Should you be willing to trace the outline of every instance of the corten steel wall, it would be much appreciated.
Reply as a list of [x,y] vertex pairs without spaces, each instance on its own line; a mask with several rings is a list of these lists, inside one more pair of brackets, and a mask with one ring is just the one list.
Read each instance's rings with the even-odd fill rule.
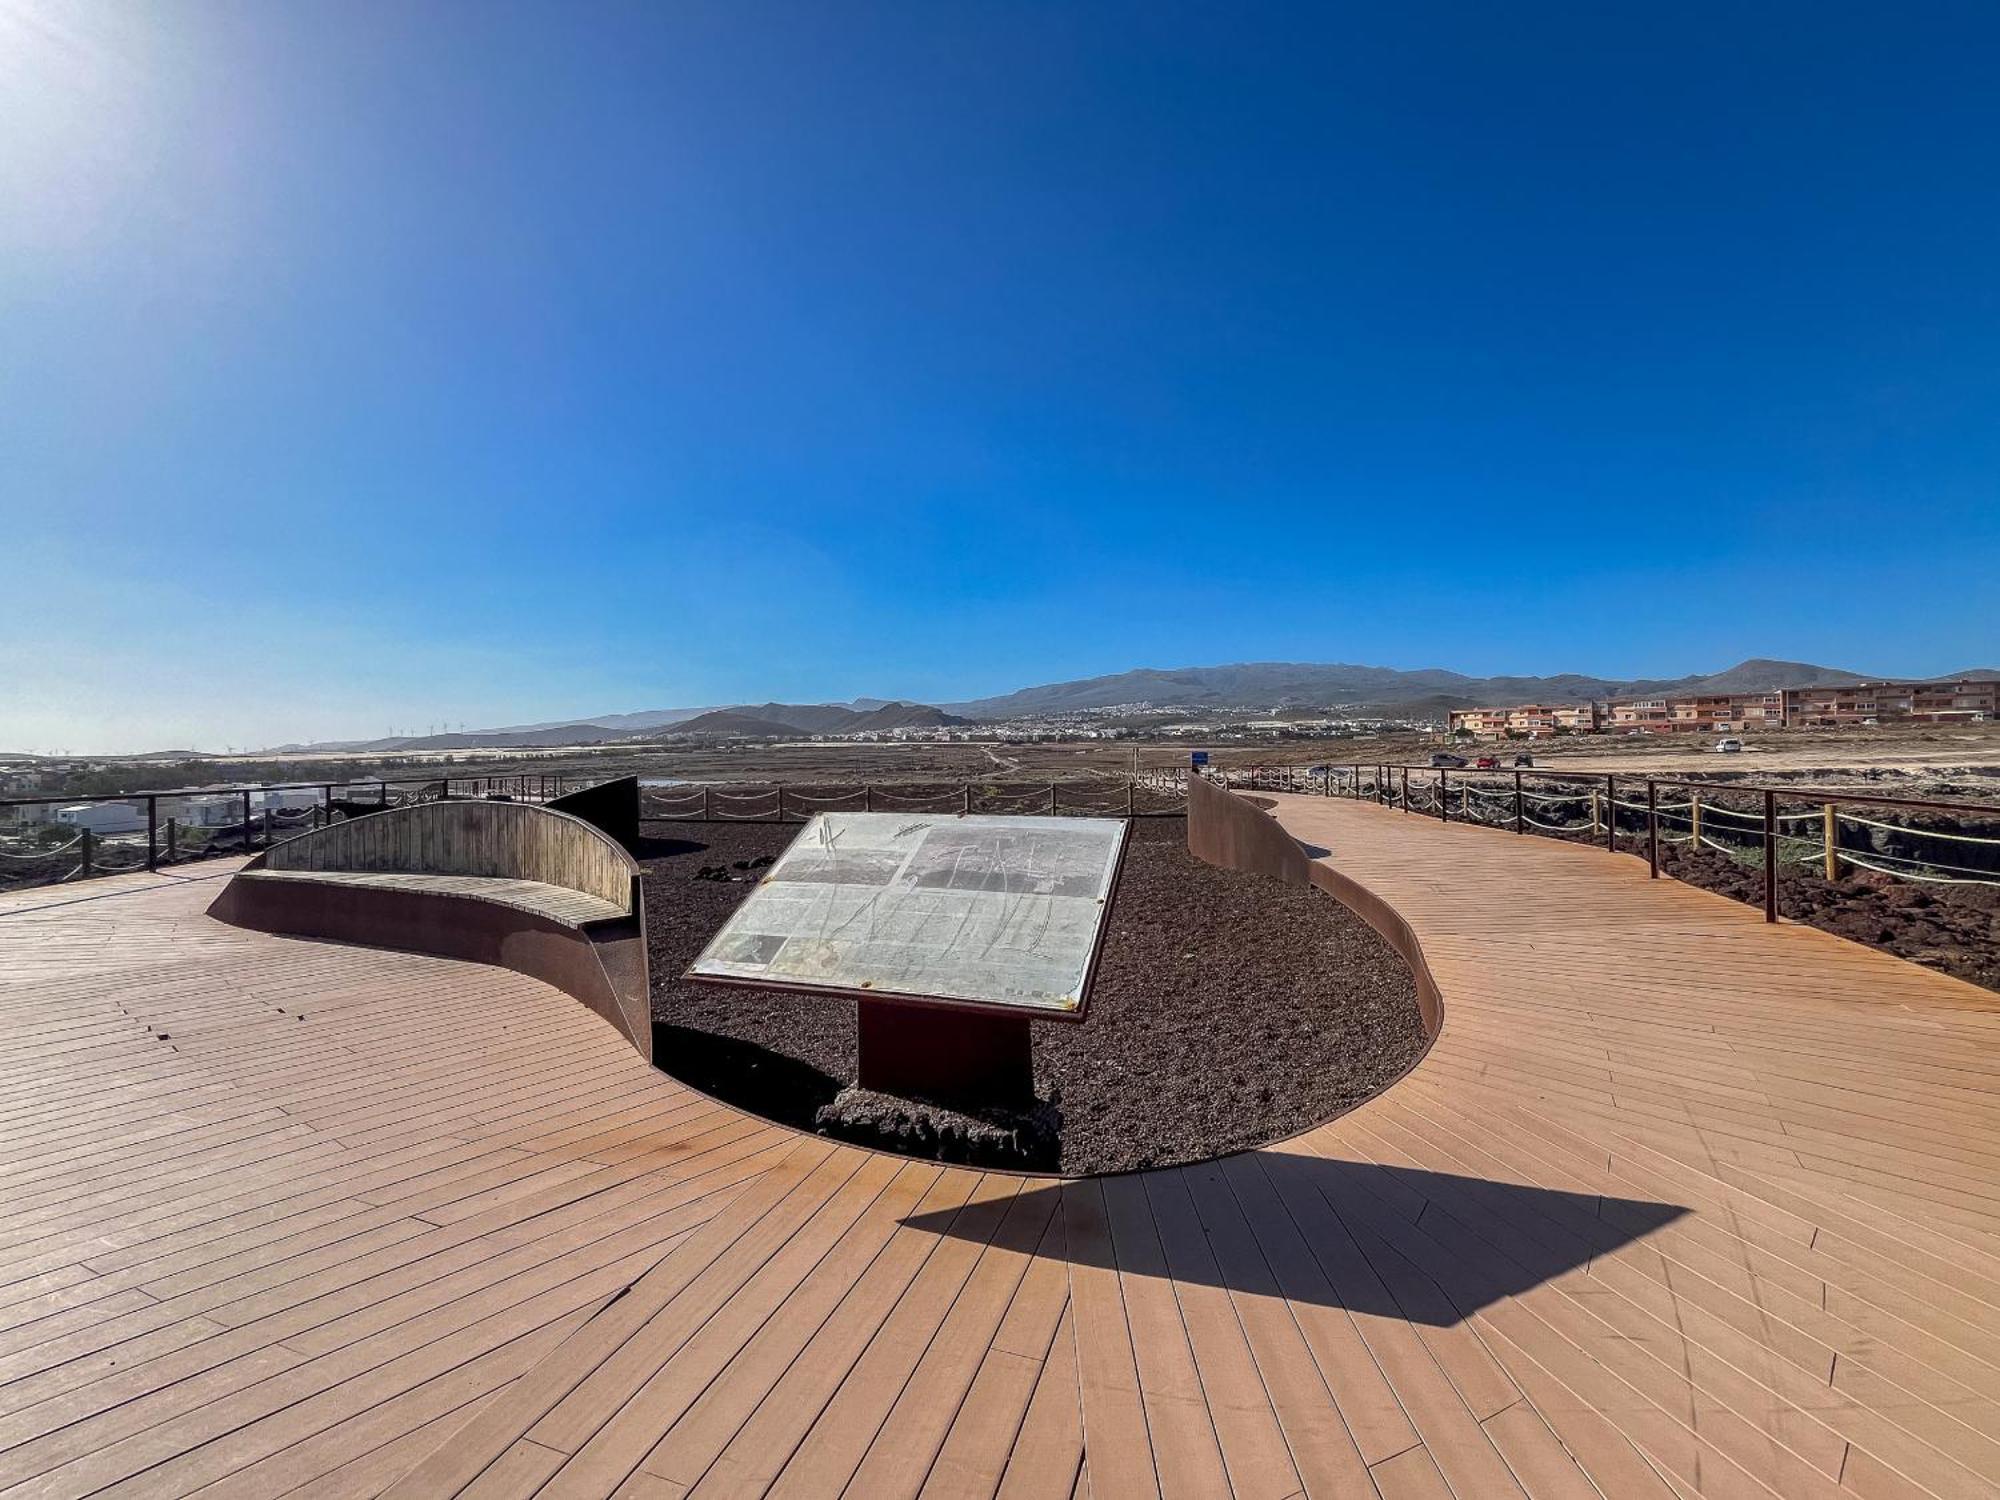
[[1315,885],[1364,919],[1404,960],[1412,973],[1422,1022],[1427,1036],[1435,1039],[1442,1025],[1442,1000],[1419,943],[1405,920],[1372,892],[1328,864],[1312,858],[1262,806],[1198,777],[1188,778],[1188,823],[1190,852],[1206,862],[1224,868],[1269,875],[1292,884]]
[[641,800],[639,778],[634,775],[614,779],[559,796],[544,804],[547,808],[571,814],[605,832],[628,850],[636,846],[639,835]]
[[1201,777],[1191,776],[1187,783],[1189,849],[1196,857],[1220,867],[1270,875],[1294,885],[1312,884],[1312,862],[1297,843],[1262,809]]
[[368,871],[488,876],[538,880],[602,896],[623,908],[623,916],[577,925],[475,895],[289,880],[232,879],[209,908],[210,915],[238,926],[495,964],[542,979],[576,998],[612,1024],[650,1062],[653,1048],[644,907],[638,866],[608,835],[567,814],[528,804],[465,802],[398,807],[301,836],[254,857],[243,870]]
[[296,871],[418,872],[536,880],[597,896],[631,912],[636,865],[614,840],[580,818],[525,803],[464,800],[432,802],[388,809],[307,833],[271,848],[267,868]]

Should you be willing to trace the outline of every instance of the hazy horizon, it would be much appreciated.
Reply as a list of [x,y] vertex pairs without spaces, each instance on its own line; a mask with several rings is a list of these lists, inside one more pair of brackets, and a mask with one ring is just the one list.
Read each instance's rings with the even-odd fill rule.
[[[375,731],[364,727],[309,734],[282,733],[271,738],[240,743],[169,739],[124,745],[82,744],[58,747],[40,747],[0,740],[0,752],[118,756],[186,749],[213,754],[276,751],[285,746],[409,736],[419,736],[589,722],[622,715],[673,710],[752,706],[768,702],[843,705],[863,698],[926,704],[962,704],[1060,681],[1074,681],[1146,669],[1167,671],[1275,662],[1280,659],[1266,657],[1236,662],[1176,662],[1169,665],[1142,664],[1083,674],[1082,678],[1044,679],[1009,683],[989,690],[922,698],[907,694],[867,692],[811,695],[782,699],[768,693],[752,693],[706,703],[658,701],[612,708],[601,702],[572,714],[546,713],[492,719],[420,717],[414,724],[398,722]],[[1435,663],[1411,667],[1341,658],[1356,666],[1384,666],[1403,672],[1448,671],[1479,677],[1545,677],[1577,675],[1617,682],[1688,676],[1726,670],[1744,659],[1794,660],[1794,658],[1734,657],[1730,661],[1659,672],[1596,672],[1567,666],[1529,672],[1503,666],[1479,675]],[[1865,680],[1924,680],[1966,671],[1996,671],[1985,663],[1969,662],[1937,671],[1860,671],[1847,664],[1821,661],[1806,664],[1855,671]],[[276,704],[267,711],[281,717],[284,705]]]
[[887,697],[946,703],[1157,662],[1435,662],[1462,673],[1671,677],[1763,654],[1900,678],[2000,665],[1991,582],[2000,566],[2000,198],[2000,97],[1987,80],[2000,9],[1943,3],[1914,10],[1388,8],[685,3],[571,10],[535,1],[0,0],[0,476],[7,569],[0,638],[0,750],[110,752],[363,738],[444,721],[478,728],[666,706]]

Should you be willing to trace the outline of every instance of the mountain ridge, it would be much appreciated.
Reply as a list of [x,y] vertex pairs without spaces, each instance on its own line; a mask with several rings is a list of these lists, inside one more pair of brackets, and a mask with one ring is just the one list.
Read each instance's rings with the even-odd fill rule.
[[[1566,703],[1611,697],[1704,692],[1747,692],[1881,680],[1881,676],[1787,660],[1752,657],[1720,671],[1669,678],[1616,679],[1578,673],[1476,676],[1441,668],[1402,669],[1347,663],[1254,662],[1174,668],[1144,668],[1023,688],[1010,693],[932,705],[905,699],[858,697],[842,703],[737,705],[658,709],[435,735],[284,745],[263,753],[477,749],[640,740],[662,732],[760,735],[847,733],[903,727],[931,727],[1147,702],[1161,708],[1268,709],[1287,707],[1374,708],[1392,717],[1443,712],[1451,707],[1499,706],[1536,701]],[[2000,669],[1975,668],[1917,680],[2000,680]]]
[[[1476,707],[1537,701],[1574,702],[1610,697],[1709,692],[1749,692],[1867,681],[1870,674],[1770,658],[1751,658],[1721,671],[1670,678],[1613,679],[1582,674],[1473,676],[1440,668],[1405,670],[1341,663],[1251,662],[1206,667],[1148,668],[1022,689],[1012,693],[939,705],[949,712],[976,719],[1100,708],[1141,701],[1161,706],[1224,708],[1308,705],[1360,707],[1408,702],[1441,696],[1474,700]],[[1926,680],[2000,676],[1991,669],[1975,669]]]

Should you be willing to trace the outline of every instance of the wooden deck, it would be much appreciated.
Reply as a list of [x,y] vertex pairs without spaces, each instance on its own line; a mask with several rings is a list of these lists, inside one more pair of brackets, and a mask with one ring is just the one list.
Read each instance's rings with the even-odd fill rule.
[[0,898],[0,1496],[734,1496],[1451,1496],[1975,1496],[2000,1492],[2000,997],[1663,880],[1630,858],[1334,801],[1280,798],[1286,824],[1409,919],[1446,1000],[1443,1036],[1416,1070],[1382,1097],[1296,1141],[1193,1168],[1070,1183],[936,1168],[809,1139],[737,1114],[651,1071],[603,1021],[537,982],[491,968],[239,932],[204,917],[215,879],[137,876]]

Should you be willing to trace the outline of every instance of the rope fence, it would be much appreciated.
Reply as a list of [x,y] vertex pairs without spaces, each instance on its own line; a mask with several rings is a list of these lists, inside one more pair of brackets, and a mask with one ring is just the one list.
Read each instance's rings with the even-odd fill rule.
[[[1383,764],[1368,766],[1198,768],[1196,772],[1226,787],[1366,799],[1409,813],[1642,853],[1657,876],[1662,847],[1722,855],[1741,867],[1764,869],[1766,915],[1775,921],[1779,868],[1816,869],[1830,885],[1858,871],[1937,886],[1952,885],[2000,888],[2000,805],[1934,802],[1835,789],[1704,782],[1532,769]],[[1782,811],[1779,803],[1814,803],[1810,811]],[[1737,805],[1743,798],[1759,799],[1755,809]],[[1926,826],[1949,817],[1956,827]]]
[[1109,782],[898,784],[709,785],[666,789],[643,788],[641,821],[645,823],[682,822],[801,822],[818,812],[876,811],[935,815],[1161,817],[1186,816],[1185,785],[1151,775]]
[[[0,888],[31,887],[178,865],[211,857],[252,852],[312,828],[393,807],[440,800],[487,799],[545,803],[593,782],[566,772],[400,778],[228,787],[177,788],[148,791],[0,798]],[[77,829],[62,843],[33,848],[43,829]],[[50,866],[68,856],[76,861],[59,875]],[[110,819],[88,809],[122,809]],[[71,806],[85,810],[72,819]]]

